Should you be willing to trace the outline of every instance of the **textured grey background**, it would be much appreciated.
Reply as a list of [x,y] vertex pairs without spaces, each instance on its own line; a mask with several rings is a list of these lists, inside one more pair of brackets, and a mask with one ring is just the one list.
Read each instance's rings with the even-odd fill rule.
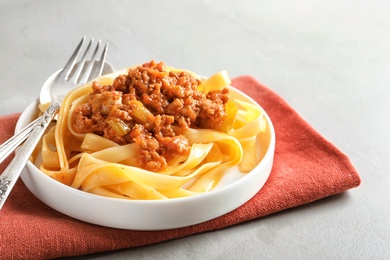
[[120,259],[134,258],[147,259],[164,258],[187,259],[243,259],[306,259],[384,259],[389,257],[390,239],[390,194],[389,159],[390,49],[390,1],[336,0],[254,1],[156,1],[59,0],[55,1],[0,0],[0,115],[19,112],[38,95],[41,85],[50,74],[61,67],[83,34],[110,41],[109,60],[117,69],[151,60],[164,61],[171,66],[189,69],[206,76],[223,69],[227,69],[231,77],[249,73],[279,93],[311,124],[322,134],[350,157],[362,177],[362,185],[343,194],[226,229],[197,235],[146,247],[88,256],[89,259],[115,258]]

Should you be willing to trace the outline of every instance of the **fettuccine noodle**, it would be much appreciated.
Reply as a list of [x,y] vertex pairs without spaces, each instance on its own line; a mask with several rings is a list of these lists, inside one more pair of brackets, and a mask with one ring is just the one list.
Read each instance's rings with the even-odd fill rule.
[[[90,82],[70,92],[63,101],[56,124],[50,129],[42,139],[40,151],[42,162],[39,166],[40,170],[58,181],[77,189],[104,196],[116,198],[144,200],[150,200],[174,198],[189,196],[210,191],[215,187],[228,169],[237,166],[241,172],[246,173],[253,169],[258,163],[256,139],[259,134],[265,131],[266,125],[262,109],[243,100],[235,100],[233,105],[236,110],[228,130],[222,131],[212,129],[192,127],[184,130],[178,126],[173,126],[173,131],[178,135],[184,136],[188,141],[190,148],[188,154],[169,159],[165,168],[157,171],[151,171],[140,166],[138,158],[138,152],[136,143],[119,144],[95,133],[78,133],[73,127],[75,106],[86,103],[92,90],[92,83]],[[220,73],[202,81],[201,87],[209,91],[229,86],[230,82],[226,75]],[[95,80],[102,85],[112,84],[118,75],[127,74],[125,70],[113,74],[101,77]]]

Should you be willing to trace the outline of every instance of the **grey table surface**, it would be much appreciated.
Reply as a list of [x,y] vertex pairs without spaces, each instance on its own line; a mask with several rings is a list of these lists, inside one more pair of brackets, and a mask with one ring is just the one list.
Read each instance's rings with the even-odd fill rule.
[[60,68],[82,35],[105,39],[111,43],[108,58],[111,64],[118,69],[152,60],[163,61],[171,66],[188,69],[207,76],[224,69],[233,77],[246,74],[252,75],[281,95],[319,132],[349,156],[362,178],[361,186],[339,195],[228,228],[144,247],[84,256],[88,259],[125,259],[129,258],[150,259],[345,259],[390,259],[390,140],[389,135],[390,71],[390,1],[336,0],[254,1],[167,1],[48,0],[0,0],[0,116],[20,112],[37,97],[40,87],[49,75]]

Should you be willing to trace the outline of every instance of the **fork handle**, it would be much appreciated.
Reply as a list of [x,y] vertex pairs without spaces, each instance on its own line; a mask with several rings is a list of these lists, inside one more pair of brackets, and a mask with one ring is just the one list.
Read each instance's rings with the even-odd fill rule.
[[31,132],[34,128],[36,124],[40,119],[41,118],[38,118],[32,122],[28,125],[21,131],[10,138],[7,141],[0,145],[0,163],[1,163],[14,151],[19,147],[19,145],[23,143],[27,138],[30,134]]
[[45,112],[36,126],[32,131],[30,135],[27,139],[24,145],[20,147],[14,158],[8,166],[0,176],[0,210],[3,205],[20,175],[30,157],[36,146],[40,140],[48,126],[54,117],[60,106],[60,103],[52,103]]

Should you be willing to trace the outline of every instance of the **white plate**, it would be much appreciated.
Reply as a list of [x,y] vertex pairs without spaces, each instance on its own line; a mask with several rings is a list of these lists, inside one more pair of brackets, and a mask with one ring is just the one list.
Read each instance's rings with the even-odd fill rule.
[[[140,230],[163,230],[184,227],[207,221],[225,214],[239,207],[252,198],[264,185],[271,171],[275,147],[275,135],[272,123],[266,112],[267,131],[261,134],[257,144],[261,151],[262,160],[251,172],[242,175],[235,167],[224,177],[215,189],[207,193],[189,197],[152,201],[115,199],[95,195],[72,188],[54,180],[43,173],[33,163],[28,162],[21,176],[22,180],[30,191],[43,202],[54,209],[76,219],[103,226],[123,229]],[[36,116],[38,100],[29,105],[24,111],[18,120],[15,131],[18,132]],[[246,100],[258,106],[258,104],[245,94],[231,87],[232,97]]]

